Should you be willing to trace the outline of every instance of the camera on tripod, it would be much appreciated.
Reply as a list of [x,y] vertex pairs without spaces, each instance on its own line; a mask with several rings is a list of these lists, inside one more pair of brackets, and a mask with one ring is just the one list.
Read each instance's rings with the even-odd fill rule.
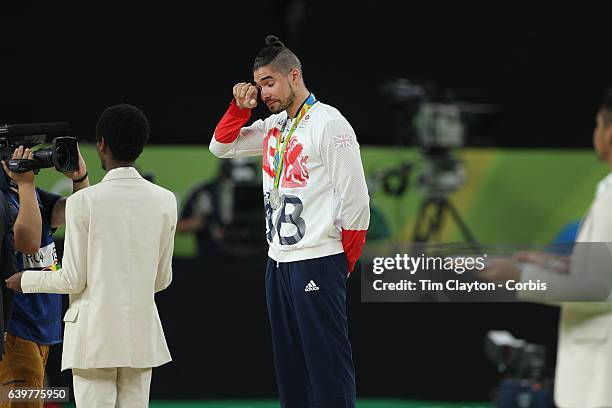
[[423,193],[424,197],[419,209],[415,225],[414,242],[428,242],[440,233],[445,214],[449,213],[467,242],[476,243],[475,238],[448,198],[451,193],[461,188],[466,178],[463,162],[455,155],[455,151],[464,146],[469,135],[477,134],[476,129],[488,126],[499,110],[492,105],[461,102],[456,100],[454,91],[447,90],[440,94],[432,84],[419,84],[404,78],[398,78],[382,85],[381,91],[391,103],[391,110],[395,124],[394,136],[396,145],[412,145],[418,148],[421,159],[412,163],[404,163],[396,169],[388,169],[378,175],[388,195],[402,196],[408,188],[411,172],[416,171],[416,184]]
[[[70,131],[70,125],[64,121],[55,123],[24,124],[14,125],[0,125],[0,160],[6,161],[9,170],[18,173],[33,171],[37,173],[43,168],[49,168],[53,167],[62,172],[74,172],[79,170],[79,160],[77,139],[68,135]],[[12,159],[14,150],[20,146],[33,150],[33,159]]]
[[396,144],[401,145],[405,143],[418,147],[422,157],[421,170],[417,178],[417,185],[429,194],[443,195],[458,190],[463,184],[465,180],[465,173],[463,163],[453,155],[453,151],[464,146],[468,132],[467,115],[474,112],[476,105],[455,101],[450,91],[441,96],[435,91],[435,87],[427,84],[423,85],[412,82],[403,77],[383,84],[381,91],[391,103],[396,119]]

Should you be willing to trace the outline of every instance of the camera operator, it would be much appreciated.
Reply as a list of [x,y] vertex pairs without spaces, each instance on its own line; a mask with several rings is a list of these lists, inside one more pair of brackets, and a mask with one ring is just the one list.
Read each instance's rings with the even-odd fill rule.
[[223,238],[224,232],[223,224],[221,218],[220,197],[225,185],[231,182],[231,177],[232,163],[228,161],[221,166],[217,175],[213,181],[206,183],[195,188],[190,194],[184,206],[177,225],[177,232],[182,233],[191,233],[195,234],[197,241],[197,255],[199,259],[213,259],[220,255],[220,242]]
[[0,193],[0,274],[3,278],[3,282],[1,282],[2,288],[0,292],[0,306],[3,310],[0,310],[0,361],[4,352],[4,336],[2,335],[9,320],[15,292],[8,289],[4,281],[16,272],[16,265],[14,244],[13,239],[10,208],[6,197]]
[[[41,388],[44,382],[44,373],[50,346],[62,342],[61,323],[62,299],[60,294],[29,294],[17,293],[14,302],[12,316],[7,328],[4,359],[0,363],[0,384],[9,386]],[[7,163],[3,162],[4,171],[0,174],[3,193],[8,201],[14,222],[13,230],[18,270],[55,270],[59,268],[54,240],[52,235],[56,228],[65,224],[65,214],[66,198],[45,191],[35,186],[35,175],[33,171],[18,173],[8,170]],[[63,174],[73,180],[73,193],[89,186],[87,169],[79,150],[79,171]],[[12,158],[32,160],[33,154],[29,149],[21,146],[13,152]],[[42,407],[42,402],[34,402],[20,406]],[[11,407],[11,401],[1,401],[0,407]]]

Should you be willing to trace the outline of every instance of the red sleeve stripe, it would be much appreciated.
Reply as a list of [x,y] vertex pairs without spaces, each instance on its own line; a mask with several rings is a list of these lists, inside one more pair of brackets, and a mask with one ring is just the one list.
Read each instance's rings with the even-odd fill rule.
[[362,253],[363,247],[366,241],[366,236],[367,230],[342,230],[342,240],[344,251],[347,257],[349,269],[349,273],[353,271],[355,264],[361,255]]
[[226,112],[219,122],[214,133],[216,141],[225,144],[234,142],[237,138],[241,129],[251,117],[251,109],[242,109],[237,106],[235,100],[232,100],[231,104]]

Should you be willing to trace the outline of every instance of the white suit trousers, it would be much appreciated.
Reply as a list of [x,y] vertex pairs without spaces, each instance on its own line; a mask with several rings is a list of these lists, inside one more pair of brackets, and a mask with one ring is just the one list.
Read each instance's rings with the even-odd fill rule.
[[76,404],[76,408],[145,408],[149,406],[149,396],[152,373],[152,368],[97,368],[95,369],[72,369],[73,375],[73,384]]

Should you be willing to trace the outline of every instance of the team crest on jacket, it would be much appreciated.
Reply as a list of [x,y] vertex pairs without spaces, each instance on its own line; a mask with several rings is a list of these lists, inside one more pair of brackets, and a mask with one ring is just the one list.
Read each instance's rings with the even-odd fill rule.
[[[307,169],[308,156],[303,154],[304,147],[294,135],[289,141],[284,152],[284,161],[283,174],[281,180],[281,187],[289,188],[306,187],[309,177],[308,168]],[[275,178],[274,161],[274,157],[276,153],[277,139],[280,135],[280,131],[277,127],[273,127],[268,133],[263,142],[264,153],[263,162],[263,171],[272,178]]]

